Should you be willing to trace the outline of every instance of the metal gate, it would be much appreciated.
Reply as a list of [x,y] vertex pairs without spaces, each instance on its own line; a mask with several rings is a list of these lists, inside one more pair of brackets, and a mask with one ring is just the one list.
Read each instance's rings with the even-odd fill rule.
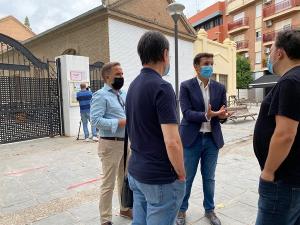
[[101,74],[101,70],[104,64],[103,62],[97,62],[93,64],[92,63],[89,67],[90,73],[90,88],[93,93],[102,88],[104,84]]
[[57,67],[57,63],[49,61],[43,62],[36,58],[30,51],[17,41],[5,35],[0,34],[0,144],[46,137],[52,137],[58,135],[63,135],[64,131],[62,124],[62,107],[60,103],[61,93],[61,82]]

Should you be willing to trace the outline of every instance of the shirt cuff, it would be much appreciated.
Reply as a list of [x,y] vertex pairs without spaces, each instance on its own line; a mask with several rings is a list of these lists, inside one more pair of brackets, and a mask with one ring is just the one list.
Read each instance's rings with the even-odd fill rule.
[[112,122],[111,131],[114,135],[115,134],[118,128],[119,124],[119,120],[117,119],[112,119]]
[[205,113],[205,117],[207,121],[208,122],[212,121],[210,120],[212,119],[207,117],[207,113]]

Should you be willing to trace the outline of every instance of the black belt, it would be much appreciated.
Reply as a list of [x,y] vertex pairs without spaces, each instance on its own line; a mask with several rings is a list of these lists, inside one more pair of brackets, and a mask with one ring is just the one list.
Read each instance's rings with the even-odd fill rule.
[[200,132],[201,135],[208,136],[212,135],[212,132]]
[[125,139],[124,138],[114,137],[99,137],[102,139],[107,140],[120,141],[124,141]]

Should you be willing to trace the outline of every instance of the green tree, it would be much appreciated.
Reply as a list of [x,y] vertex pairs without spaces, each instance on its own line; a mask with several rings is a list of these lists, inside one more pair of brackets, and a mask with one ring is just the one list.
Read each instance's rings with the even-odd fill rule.
[[29,19],[26,15],[24,22],[24,25],[28,27],[29,28],[30,28],[30,24]]
[[237,65],[236,63],[237,68],[237,89],[248,89],[249,84],[253,81],[253,80],[250,63],[249,62],[245,57],[237,55]]

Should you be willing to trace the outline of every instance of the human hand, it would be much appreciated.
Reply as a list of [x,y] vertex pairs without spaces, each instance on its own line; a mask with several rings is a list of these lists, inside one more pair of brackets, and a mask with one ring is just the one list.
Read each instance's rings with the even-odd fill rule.
[[178,176],[178,180],[182,182],[184,182],[186,180],[186,176],[184,175],[180,175],[182,176]]
[[120,128],[124,128],[126,125],[126,119],[119,119],[118,125]]
[[224,116],[226,115],[226,111],[225,106],[224,104],[218,111],[214,111],[211,109],[211,105],[209,103],[207,114],[208,119],[210,119],[217,116]]
[[218,118],[222,120],[226,119],[230,117],[234,114],[234,111],[227,111],[227,110],[226,108],[226,112],[218,116]]
[[260,177],[265,181],[272,182],[274,181],[275,177],[274,173],[269,172],[265,170],[263,170]]

